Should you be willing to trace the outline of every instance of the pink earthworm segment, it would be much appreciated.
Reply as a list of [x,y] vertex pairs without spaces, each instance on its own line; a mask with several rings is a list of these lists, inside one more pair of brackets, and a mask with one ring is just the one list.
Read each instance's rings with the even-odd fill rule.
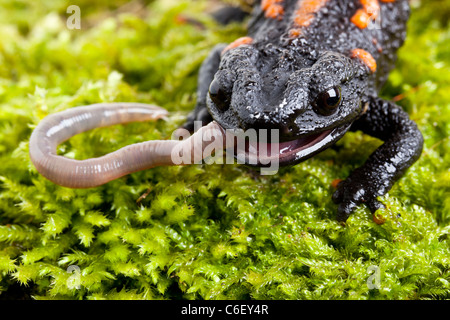
[[176,165],[172,159],[172,153],[181,149],[192,153],[204,150],[212,141],[206,141],[202,138],[198,139],[200,135],[222,133],[223,129],[215,122],[203,127],[187,139],[182,141],[174,140],[156,140],[130,145],[102,157],[84,160],[75,160],[57,155],[57,146],[77,134],[96,128],[132,122],[154,121],[165,117],[168,113],[165,109],[152,105],[137,103],[102,103],[93,105],[72,108],[65,111],[50,115],[40,122],[33,132],[30,138],[29,149],[30,158],[39,173],[51,181],[62,186],[72,188],[90,188],[99,186],[128,174],[158,166]]

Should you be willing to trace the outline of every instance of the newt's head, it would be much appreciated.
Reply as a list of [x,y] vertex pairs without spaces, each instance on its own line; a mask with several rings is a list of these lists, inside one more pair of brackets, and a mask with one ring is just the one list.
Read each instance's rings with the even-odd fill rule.
[[279,133],[279,163],[283,165],[297,163],[323,150],[340,139],[363,110],[362,100],[367,89],[367,79],[369,72],[359,61],[335,52],[324,52],[315,59],[309,57],[300,59],[285,49],[276,48],[271,45],[259,50],[251,45],[244,45],[223,54],[219,70],[211,84],[207,105],[209,112],[217,123],[226,129],[277,129]]

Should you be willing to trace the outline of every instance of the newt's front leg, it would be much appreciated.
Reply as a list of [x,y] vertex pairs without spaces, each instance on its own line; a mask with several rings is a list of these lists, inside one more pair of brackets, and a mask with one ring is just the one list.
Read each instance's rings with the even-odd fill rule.
[[333,196],[333,201],[339,205],[337,220],[344,222],[359,204],[366,203],[372,213],[384,206],[375,198],[384,195],[390,190],[392,186],[419,157],[423,147],[423,137],[417,126],[401,108],[393,103],[372,96],[368,100],[368,108],[366,113],[352,125],[351,131],[359,130],[384,141],[383,145],[378,148],[369,158],[363,166],[353,171],[347,179],[341,182]]
[[206,103],[207,97],[209,90],[210,85],[216,73],[219,68],[221,56],[222,51],[226,48],[226,44],[219,44],[213,49],[205,61],[203,62],[199,72],[198,82],[197,97],[197,101],[195,109],[189,114],[187,119],[185,123],[182,127],[190,131],[194,131],[194,121],[201,121],[203,125],[205,125],[212,121],[212,117],[208,112]]

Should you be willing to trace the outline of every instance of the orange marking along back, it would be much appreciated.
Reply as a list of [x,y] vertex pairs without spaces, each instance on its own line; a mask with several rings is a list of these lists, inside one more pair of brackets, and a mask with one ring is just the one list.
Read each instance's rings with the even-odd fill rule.
[[236,48],[240,46],[250,44],[253,42],[253,38],[249,37],[243,37],[236,40],[227,46],[222,52],[222,54],[229,50]]
[[370,53],[362,49],[353,49],[351,53],[351,57],[360,59],[364,64],[368,66],[370,70],[374,73],[377,69],[377,65],[376,61]]
[[[354,23],[359,29],[364,29],[368,27],[371,20],[375,20],[379,17],[380,9],[378,0],[360,0],[360,2],[363,7],[362,9],[358,9],[354,16],[351,19],[352,23]],[[386,2],[386,1],[381,1]],[[388,0],[387,1],[392,1]]]
[[295,27],[290,32],[290,37],[298,37],[301,33],[301,28],[307,27],[311,24],[315,17],[315,15],[321,8],[325,6],[328,0],[299,0],[299,6],[297,10],[294,15],[294,23]]
[[282,5],[283,0],[263,0],[261,4],[262,9],[265,13],[266,18],[277,19],[282,19],[284,15],[284,9]]

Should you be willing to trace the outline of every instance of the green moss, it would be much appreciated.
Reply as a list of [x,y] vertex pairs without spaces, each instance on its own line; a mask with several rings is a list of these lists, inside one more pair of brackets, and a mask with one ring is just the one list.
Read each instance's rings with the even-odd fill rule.
[[[399,54],[399,62],[383,92],[384,97],[397,100],[418,124],[425,137],[425,149],[420,159],[381,201],[388,206],[382,213],[385,224],[376,224],[367,208],[360,206],[344,227],[335,221],[336,207],[331,200],[334,179],[343,179],[381,143],[359,133],[350,133],[334,148],[292,168],[284,168],[275,176],[260,176],[252,169],[237,165],[221,165],[157,168],[131,175],[95,189],[73,190],[56,186],[39,175],[29,161],[28,140],[32,129],[45,115],[71,107],[103,101],[135,101],[159,104],[172,112],[169,120],[156,123],[140,123],[94,130],[71,139],[59,148],[60,154],[79,159],[98,156],[129,144],[152,139],[168,139],[194,105],[197,72],[201,62],[216,43],[229,42],[246,33],[242,25],[219,27],[204,12],[206,5],[201,1],[151,1],[145,9],[125,12],[122,1],[81,2],[83,30],[68,30],[65,25],[67,1],[43,1],[39,7],[17,0],[1,2],[0,88],[0,298],[16,298],[18,285],[21,297],[40,299],[429,299],[450,298],[450,251],[448,234],[450,230],[450,50],[450,29],[444,18],[450,6],[442,1],[424,4],[415,1],[408,39]],[[179,13],[199,19],[207,28],[175,22]],[[372,265],[380,269],[380,288],[369,289]]]

